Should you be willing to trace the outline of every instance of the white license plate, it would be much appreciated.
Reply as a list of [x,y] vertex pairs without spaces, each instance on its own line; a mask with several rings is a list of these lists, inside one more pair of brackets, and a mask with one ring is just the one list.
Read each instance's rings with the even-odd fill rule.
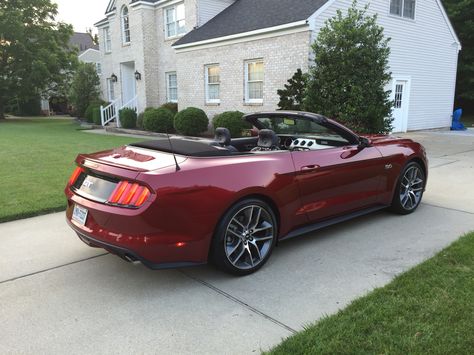
[[85,225],[88,214],[88,210],[85,208],[75,205],[73,211],[72,219],[82,225]]

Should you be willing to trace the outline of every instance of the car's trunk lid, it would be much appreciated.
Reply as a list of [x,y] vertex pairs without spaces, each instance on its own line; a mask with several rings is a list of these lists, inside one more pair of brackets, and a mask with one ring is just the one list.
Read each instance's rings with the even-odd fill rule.
[[138,173],[142,172],[153,171],[166,168],[171,167],[176,165],[176,161],[180,164],[184,163],[187,158],[182,156],[173,157],[173,155],[169,153],[127,146],[126,146],[115,149],[81,156],[84,160],[84,164],[85,166],[93,169],[98,168],[97,164],[104,164],[110,166],[133,171]]

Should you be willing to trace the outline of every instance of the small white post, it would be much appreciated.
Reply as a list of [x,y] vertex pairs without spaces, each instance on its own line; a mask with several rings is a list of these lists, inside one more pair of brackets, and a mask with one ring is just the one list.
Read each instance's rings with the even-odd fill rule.
[[100,106],[101,118],[101,124],[103,128],[104,126],[104,110],[102,105]]

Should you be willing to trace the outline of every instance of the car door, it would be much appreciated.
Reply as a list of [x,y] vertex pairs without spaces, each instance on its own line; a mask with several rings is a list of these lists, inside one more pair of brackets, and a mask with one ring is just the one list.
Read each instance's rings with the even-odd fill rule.
[[350,145],[342,147],[334,147],[326,149],[311,151],[295,151],[291,153],[294,162],[296,178],[300,189],[301,212],[305,212],[311,222],[322,220],[367,207],[376,204],[381,190],[382,177],[384,170],[382,155],[375,147],[367,147],[362,149],[355,145]]

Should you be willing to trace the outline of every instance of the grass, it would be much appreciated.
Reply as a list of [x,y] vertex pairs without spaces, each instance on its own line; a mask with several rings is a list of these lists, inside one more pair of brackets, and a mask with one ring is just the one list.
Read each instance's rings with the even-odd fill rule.
[[78,153],[88,153],[107,149],[140,140],[136,138],[97,135],[80,131],[78,125],[69,119],[32,118],[23,119],[9,119],[0,121],[0,222],[4,222],[59,211],[64,210],[66,202],[63,191],[67,181],[74,168],[74,160]]
[[387,286],[376,290],[368,295],[355,301],[348,307],[335,315],[325,318],[316,324],[288,339],[268,353],[273,355],[280,354],[472,354],[474,347],[474,233],[470,233],[431,259],[398,277]]
[[461,121],[466,127],[470,128],[474,127],[474,115],[463,115],[461,119]]

